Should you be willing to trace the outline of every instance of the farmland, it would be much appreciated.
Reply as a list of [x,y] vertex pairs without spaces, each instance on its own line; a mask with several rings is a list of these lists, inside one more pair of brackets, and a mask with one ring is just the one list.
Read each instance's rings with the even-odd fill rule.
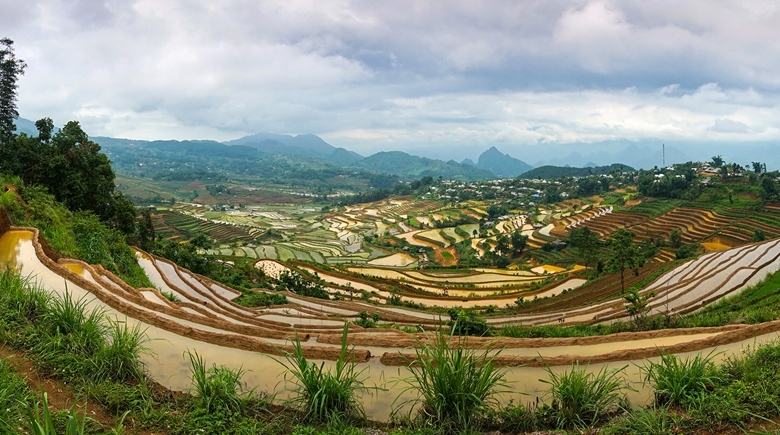
[[[341,329],[348,324],[347,339],[358,365],[370,369],[370,381],[380,383],[408,373],[415,349],[444,326],[455,328],[461,321],[481,331],[462,343],[475,350],[498,345],[504,350],[492,362],[506,370],[505,379],[516,389],[538,394],[545,388],[534,380],[545,378],[545,366],[557,373],[577,361],[589,361],[587,371],[610,365],[659,360],[661,354],[721,353],[719,359],[737,355],[746,344],[773,339],[779,335],[777,283],[780,267],[779,208],[770,202],[749,213],[740,208],[675,200],[633,199],[631,205],[607,204],[608,196],[592,196],[585,199],[496,211],[496,202],[471,200],[455,203],[434,198],[400,197],[340,207],[311,203],[202,204],[178,202],[157,206],[149,213],[159,240],[182,246],[198,242],[198,253],[229,271],[231,264],[264,272],[261,286],[237,290],[151,253],[135,248],[137,261],[154,288],[132,288],[102,267],[70,258],[50,258],[36,229],[12,228],[0,238],[0,263],[22,274],[34,274],[55,294],[69,293],[89,300],[89,305],[146,330],[154,356],[143,358],[150,375],[172,391],[189,388],[182,358],[186,350],[195,349],[218,365],[248,364],[263,375],[245,374],[246,386],[288,397],[288,390],[276,391],[284,370],[273,358],[292,349],[291,339],[304,336],[303,355],[331,368],[340,357]],[[609,251],[606,240],[624,228],[633,231],[633,244],[661,248],[649,253],[643,266],[622,276],[614,270],[600,270],[571,242],[570,233],[585,228],[598,236],[594,251]],[[369,418],[386,421],[394,399],[407,393],[386,382],[374,401],[365,401]],[[626,295],[634,294],[646,305],[641,317],[627,310]],[[627,398],[639,405],[651,399],[653,393],[643,386]],[[687,259],[677,258],[673,243],[700,249]],[[519,252],[510,251],[518,233],[528,237]],[[265,302],[248,307],[243,300],[253,294]],[[625,372],[625,379],[640,385],[640,373]],[[506,265],[495,265],[497,256],[510,259]],[[513,398],[501,395],[501,404]]]
[[[445,198],[447,182],[442,182],[442,187],[419,196],[395,196],[379,201],[341,206],[307,200],[298,203],[272,201],[237,203],[229,201],[217,204],[181,203],[155,206],[152,217],[156,233],[163,238],[184,241],[203,235],[207,241],[199,250],[204,255],[230,262],[273,260],[286,264],[289,268],[331,277],[332,295],[344,294],[346,282],[364,282],[376,302],[385,302],[395,293],[414,305],[443,308],[456,306],[455,297],[468,307],[516,307],[518,299],[524,302],[516,310],[564,310],[565,304],[593,304],[597,301],[616,297],[621,291],[613,274],[591,283],[592,264],[585,264],[578,248],[567,245],[569,232],[586,228],[603,241],[622,228],[634,233],[634,242],[648,250],[645,266],[628,278],[627,286],[635,285],[680,258],[679,249],[686,246],[688,256],[709,252],[720,252],[780,235],[780,207],[767,203],[758,208],[745,197],[728,203],[633,197],[631,185],[613,192],[549,204],[517,203],[516,208],[496,207],[501,202],[472,199],[460,202]],[[506,257],[508,240],[515,233],[526,237],[519,255],[511,257],[508,266],[495,267],[500,256]],[[493,181],[487,184],[492,190],[501,183]],[[464,270],[461,274],[448,272],[453,268]],[[230,193],[240,191],[234,186],[229,186]]]

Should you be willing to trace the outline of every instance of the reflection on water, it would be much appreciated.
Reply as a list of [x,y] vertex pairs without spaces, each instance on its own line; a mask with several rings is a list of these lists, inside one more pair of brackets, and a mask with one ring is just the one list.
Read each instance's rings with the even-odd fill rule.
[[[102,307],[108,315],[132,325],[141,324],[150,340],[146,345],[152,352],[141,356],[152,377],[163,385],[175,390],[187,390],[190,385],[190,372],[187,351],[196,351],[203,356],[207,364],[223,365],[235,369],[241,368],[247,371],[243,379],[248,389],[256,388],[258,392],[278,392],[278,400],[290,397],[284,376],[290,373],[273,357],[255,352],[225,347],[190,339],[126,317],[103,303],[77,284],[65,280],[41,264],[36,256],[32,243],[32,233],[25,231],[11,231],[0,237],[0,267],[10,267],[24,276],[33,275],[44,288],[61,294],[67,289],[76,298],[87,297],[89,308]],[[384,389],[361,394],[369,418],[377,420],[388,420],[393,402],[401,403],[415,396],[415,391],[404,391],[405,384],[393,381],[410,376],[409,370],[404,367],[390,367],[374,362],[359,365],[368,386],[377,386]],[[536,367],[515,367],[505,369],[508,391],[498,396],[501,404],[513,400],[517,403],[527,403],[544,396],[547,385],[540,381],[548,379],[547,369]],[[625,393],[633,403],[646,404],[650,398],[650,388],[641,385],[640,366],[646,363],[644,359],[588,365],[587,370],[597,372],[605,366],[612,368],[625,368],[624,377],[638,391]],[[534,352],[551,355],[569,352],[587,359],[587,355],[615,349],[632,347],[638,343],[607,343],[604,348],[577,346],[541,349]],[[717,362],[731,355],[738,355],[745,347],[777,338],[780,333],[770,333],[756,338],[718,347]],[[703,334],[655,339],[652,344],[661,345],[704,338]],[[683,358],[693,356],[699,353],[708,354],[713,348],[680,354]],[[360,346],[371,350],[373,355],[380,355],[382,351],[391,352],[395,350]],[[568,366],[550,367],[551,372],[558,373],[570,370]],[[335,362],[327,361],[323,364],[328,368],[334,368]],[[201,325],[195,325],[204,330],[217,330]],[[506,353],[524,352],[507,348]],[[265,340],[269,342],[281,344],[279,340]],[[650,358],[656,362],[660,358]],[[183,324],[189,323],[176,319]]]
[[61,265],[73,272],[79,275],[84,275],[85,271],[84,267],[80,264],[68,262],[62,262]]
[[32,241],[33,233],[29,231],[8,231],[0,237],[0,270],[9,269],[19,274],[21,265],[19,260],[24,261],[24,258],[20,259],[20,241]]

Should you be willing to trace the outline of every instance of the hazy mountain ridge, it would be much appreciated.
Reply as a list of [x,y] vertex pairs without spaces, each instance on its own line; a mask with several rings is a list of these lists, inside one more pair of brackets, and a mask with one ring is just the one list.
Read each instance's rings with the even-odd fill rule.
[[453,160],[447,162],[415,156],[399,151],[382,151],[367,157],[354,165],[364,169],[413,178],[418,178],[426,176],[449,178],[464,181],[473,181],[496,178],[492,172],[462,163],[458,163]]
[[[536,162],[536,167],[549,166],[570,166],[574,167],[601,166],[608,165],[614,162],[620,162],[638,169],[650,169],[657,166],[661,167],[664,162],[663,149],[658,147],[641,146],[629,143],[626,147],[619,150],[601,150],[588,153],[584,155],[577,151],[573,151],[565,157],[540,161]],[[667,146],[665,152],[665,160],[667,165],[694,160],[676,147]]]
[[341,148],[337,148],[329,144],[319,137],[313,134],[301,134],[296,136],[275,134],[275,133],[262,132],[256,134],[225,142],[224,144],[232,146],[241,145],[253,147],[263,153],[297,155],[314,158],[319,158],[336,162],[342,164],[350,164],[359,161],[364,158],[360,154]]
[[500,177],[516,177],[532,169],[532,166],[518,159],[512,157],[499,151],[496,147],[491,147],[480,155],[476,164],[476,167],[487,170]]
[[555,179],[562,176],[569,177],[575,177],[606,174],[616,170],[625,172],[636,171],[633,167],[619,163],[615,163],[607,166],[578,167],[564,166],[557,166],[547,165],[535,168],[521,175],[520,178],[531,179]]

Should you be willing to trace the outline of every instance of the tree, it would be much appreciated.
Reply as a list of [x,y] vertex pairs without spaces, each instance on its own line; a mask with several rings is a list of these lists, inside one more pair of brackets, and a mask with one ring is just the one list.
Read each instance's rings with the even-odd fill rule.
[[522,234],[520,229],[513,231],[510,238],[512,253],[512,257],[516,258],[521,255],[526,246],[528,237]]
[[151,208],[145,208],[141,214],[141,218],[138,224],[138,245],[142,250],[150,251],[154,248],[155,238],[155,232],[151,216]]
[[646,315],[651,311],[647,301],[656,295],[652,292],[642,295],[635,289],[631,289],[624,297],[625,302],[624,306],[638,329],[642,329],[645,325]]
[[496,242],[495,251],[496,253],[502,256],[507,256],[510,252],[510,243],[509,239],[505,234],[501,234],[496,238]]
[[680,229],[678,228],[674,228],[671,232],[669,236],[669,245],[675,249],[680,247],[682,243],[682,233]]
[[573,228],[569,233],[569,242],[578,252],[586,266],[589,266],[597,261],[599,242],[598,236],[587,227]]
[[724,160],[721,155],[717,155],[712,157],[712,166],[716,168],[719,168],[724,165]]
[[771,201],[777,199],[778,195],[778,189],[776,183],[771,177],[765,176],[762,177],[760,186],[762,198],[766,201]]
[[635,233],[622,227],[613,233],[608,240],[608,244],[611,250],[610,256],[607,261],[606,266],[607,270],[614,273],[620,273],[621,285],[621,294],[625,293],[624,276],[625,269],[631,269],[638,276],[638,270],[644,263],[645,259],[638,247],[633,241],[636,235]]
[[14,120],[19,116],[16,104],[18,83],[17,82],[19,76],[23,75],[27,65],[23,60],[16,58],[13,48],[13,41],[7,38],[0,39],[0,144],[4,144],[12,140],[15,129]]
[[763,170],[764,172],[765,170],[765,166],[760,162],[752,162],[753,171],[757,174],[761,174]]

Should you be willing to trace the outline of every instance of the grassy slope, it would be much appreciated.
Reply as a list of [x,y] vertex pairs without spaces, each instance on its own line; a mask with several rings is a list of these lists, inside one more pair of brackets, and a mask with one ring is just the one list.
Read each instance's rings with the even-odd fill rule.
[[154,287],[135,259],[135,255],[126,242],[125,238],[119,231],[108,228],[93,215],[88,213],[72,213],[55,201],[53,197],[38,187],[28,187],[15,180],[5,180],[15,182],[19,193],[10,190],[0,195],[0,208],[6,210],[14,225],[36,227],[44,238],[53,249],[64,256],[79,259],[92,264],[100,264],[120,277],[133,287]]

